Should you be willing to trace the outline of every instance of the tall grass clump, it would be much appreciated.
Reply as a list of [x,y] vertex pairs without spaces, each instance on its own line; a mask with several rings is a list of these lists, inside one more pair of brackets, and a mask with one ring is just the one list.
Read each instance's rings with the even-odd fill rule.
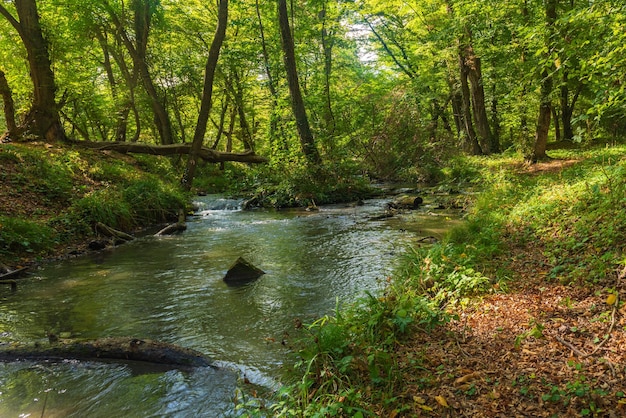
[[36,222],[29,220],[12,217],[0,216],[0,254],[5,255],[17,255],[31,253],[36,253],[49,248],[56,242],[56,234],[54,229]]
[[116,229],[127,230],[133,228],[136,224],[131,206],[124,198],[122,193],[118,190],[113,188],[106,188],[91,192],[75,202],[70,209],[70,217],[77,232],[88,233],[96,223],[100,222]]
[[152,223],[158,223],[177,219],[177,213],[179,209],[184,209],[187,204],[187,196],[175,185],[166,184],[155,177],[149,176],[133,182],[123,190],[122,195],[123,199],[129,206],[135,220],[140,225],[146,225]]

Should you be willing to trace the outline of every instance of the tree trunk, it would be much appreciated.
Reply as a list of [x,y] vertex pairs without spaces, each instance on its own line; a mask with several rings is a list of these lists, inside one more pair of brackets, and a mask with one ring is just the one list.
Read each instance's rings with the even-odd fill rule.
[[110,5],[104,3],[105,8],[117,29],[122,42],[125,46],[133,60],[134,65],[140,79],[149,98],[151,107],[155,118],[156,127],[162,144],[165,145],[174,143],[174,140],[171,121],[150,74],[146,59],[147,42],[150,26],[150,10],[146,3],[141,1],[133,2],[135,6],[135,45],[126,32],[120,19]]
[[278,0],[278,13],[284,59],[286,72],[291,98],[292,108],[296,122],[298,132],[300,139],[302,151],[309,163],[317,165],[321,163],[321,157],[316,146],[312,132],[309,124],[307,115],[299,84],[295,56],[295,48],[289,23],[286,0]]
[[6,79],[5,74],[1,69],[0,71],[0,95],[2,96],[3,102],[5,119],[9,136],[17,132],[17,126],[15,118],[15,108],[11,90]]
[[209,50],[205,71],[204,84],[200,110],[186,168],[181,181],[184,190],[189,191],[192,186],[197,164],[197,161],[202,148],[210,112],[212,105],[212,97],[214,77],[221,47],[226,35],[226,29],[228,17],[228,0],[219,0],[218,22],[215,34]]
[[31,79],[34,87],[33,103],[23,125],[19,127],[17,135],[30,134],[50,142],[67,139],[59,116],[58,107],[55,99],[56,87],[47,45],[41,28],[35,0],[15,0],[15,6],[19,20],[15,19],[4,6],[0,5],[0,12],[11,24],[17,31],[24,44],[27,54]]
[[335,121],[332,106],[331,91],[332,57],[332,51],[334,44],[332,33],[329,35],[328,31],[326,27],[327,19],[326,1],[324,1],[321,16],[322,21],[321,40],[324,56],[324,86],[325,102],[324,119],[326,127],[326,131],[328,135],[332,135],[335,128]]
[[484,88],[480,58],[475,54],[472,46],[469,44],[464,47],[463,54],[471,86],[470,92],[472,101],[474,121],[475,122],[481,148],[484,153],[488,154],[501,151],[498,142],[494,140],[489,124],[489,121],[486,109]]
[[563,83],[560,89],[561,119],[563,131],[563,139],[573,141],[574,135],[572,124],[572,118],[575,105],[584,85],[579,84],[570,102],[570,92],[568,84],[569,83],[568,74],[568,70],[563,70]]
[[466,64],[463,55],[459,54],[461,97],[461,118],[463,138],[463,147],[470,155],[482,155],[483,153],[476,136],[472,121],[471,102],[471,94],[468,80],[469,74],[469,69]]
[[534,146],[532,153],[529,159],[530,161],[535,162],[548,158],[546,153],[547,145],[547,141],[551,119],[551,106],[550,93],[552,89],[552,77],[544,70],[541,91],[541,99]]
[[265,36],[264,28],[259,5],[259,0],[256,0],[256,11],[258,20],[265,71],[268,78],[268,86],[272,99],[272,103],[270,119],[270,130],[269,134],[270,140],[275,142],[280,141],[281,145],[277,147],[281,149],[288,149],[286,138],[283,125],[279,123],[278,104],[279,98],[274,79],[272,74]]
[[[551,73],[547,67],[542,72],[540,100],[539,112],[536,130],[534,147],[530,155],[526,156],[527,161],[535,162],[549,158],[546,153],[548,136],[551,118],[551,94],[553,86],[553,81]],[[545,5],[546,23],[547,27],[546,44],[549,48],[553,41],[554,23],[556,20],[556,5],[558,0],[546,0]]]

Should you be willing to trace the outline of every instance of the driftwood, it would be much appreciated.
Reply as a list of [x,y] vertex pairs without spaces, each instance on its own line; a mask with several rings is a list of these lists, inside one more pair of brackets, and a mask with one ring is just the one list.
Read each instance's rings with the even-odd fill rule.
[[[76,141],[71,142],[76,146],[100,150],[110,150],[122,153],[136,153],[158,155],[189,155],[192,143],[188,143],[165,145],[152,145],[134,142],[120,142],[122,141],[110,142]],[[203,147],[198,155],[202,159],[207,162],[214,163],[231,161],[247,163],[265,163],[269,161],[268,158],[258,155],[251,151],[239,153],[222,152],[208,148]]]
[[0,275],[0,280],[5,281],[3,280],[9,279],[13,279],[17,278],[23,274],[26,273],[24,272],[28,269],[27,267],[23,267],[12,271],[7,269],[5,273]]
[[123,232],[110,227],[98,221],[95,226],[96,231],[106,236],[113,238],[118,245],[119,241],[123,242],[127,242],[136,239],[133,236]]
[[185,223],[176,222],[178,223],[171,224],[162,229],[155,234],[155,236],[170,235],[179,232],[186,231],[187,227]]
[[178,213],[178,222],[169,225],[157,232],[154,236],[170,235],[175,233],[184,231],[187,229],[186,222],[186,218],[184,210],[180,209]]
[[266,273],[241,257],[236,260],[236,261],[230,268],[223,279],[228,285],[242,285],[254,281]]
[[15,361],[25,359],[66,359],[89,360],[130,360],[177,366],[202,367],[213,366],[212,360],[207,356],[195,350],[163,342],[124,337],[96,339],[91,341],[61,340],[44,344],[38,343],[26,345],[10,345],[0,346],[0,361]]

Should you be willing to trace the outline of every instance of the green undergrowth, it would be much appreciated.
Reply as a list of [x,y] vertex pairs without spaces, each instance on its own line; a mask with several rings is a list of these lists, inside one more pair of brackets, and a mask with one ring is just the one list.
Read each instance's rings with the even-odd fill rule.
[[253,197],[250,201],[253,206],[272,208],[311,207],[325,204],[351,202],[375,196],[376,192],[371,186],[370,179],[359,171],[358,167],[346,163],[338,164],[326,163],[318,167],[310,167],[302,161],[290,163],[270,164],[247,170],[245,176],[239,176],[236,186],[239,191],[245,191],[246,195]]
[[13,265],[23,260],[34,259],[55,253],[59,247],[93,235],[94,226],[98,221],[120,230],[131,231],[135,228],[177,219],[177,211],[187,205],[188,198],[177,185],[178,174],[168,159],[154,156],[143,156],[133,157],[72,148],[60,145],[48,146],[38,143],[14,144],[3,144],[0,148],[0,161],[3,167],[1,196],[5,203],[0,220],[0,261]]
[[288,383],[269,403],[242,396],[239,406],[245,416],[318,417],[336,416],[353,417],[396,415],[408,410],[413,400],[403,397],[401,370],[413,369],[419,371],[423,360],[418,350],[409,356],[397,356],[396,352],[411,335],[428,331],[454,318],[457,309],[488,293],[505,291],[520,275],[512,261],[516,253],[540,253],[537,260],[529,259],[525,267],[545,274],[545,280],[591,286],[614,276],[616,267],[626,264],[626,247],[626,146],[582,151],[552,151],[551,156],[557,159],[537,168],[525,166],[517,155],[459,159],[447,174],[450,182],[479,185],[481,191],[476,196],[463,224],[451,231],[443,241],[433,246],[410,249],[381,295],[371,295],[301,328],[295,366],[289,374]]

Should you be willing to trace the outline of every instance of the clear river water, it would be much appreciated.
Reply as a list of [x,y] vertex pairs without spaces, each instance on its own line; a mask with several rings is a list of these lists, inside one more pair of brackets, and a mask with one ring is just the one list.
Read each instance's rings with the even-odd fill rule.
[[[224,417],[236,415],[234,399],[244,377],[253,384],[269,390],[278,388],[282,367],[288,359],[288,348],[282,344],[297,318],[306,323],[333,311],[337,304],[355,301],[364,291],[378,292],[407,247],[426,235],[438,237],[458,220],[458,215],[424,208],[394,217],[373,221],[371,217],[383,213],[386,200],[369,200],[362,206],[340,205],[323,207],[318,211],[241,211],[238,202],[211,196],[198,198],[199,212],[188,220],[188,229],[180,235],[159,237],[147,236],[114,249],[44,266],[19,281],[17,292],[0,288],[0,343],[43,341],[50,330],[64,337],[92,339],[116,335],[159,340],[202,351],[215,360],[218,368],[179,369],[129,362],[96,362],[69,360],[0,362],[0,417]],[[257,282],[241,287],[228,287],[222,279],[229,267],[240,256],[267,272]]]

